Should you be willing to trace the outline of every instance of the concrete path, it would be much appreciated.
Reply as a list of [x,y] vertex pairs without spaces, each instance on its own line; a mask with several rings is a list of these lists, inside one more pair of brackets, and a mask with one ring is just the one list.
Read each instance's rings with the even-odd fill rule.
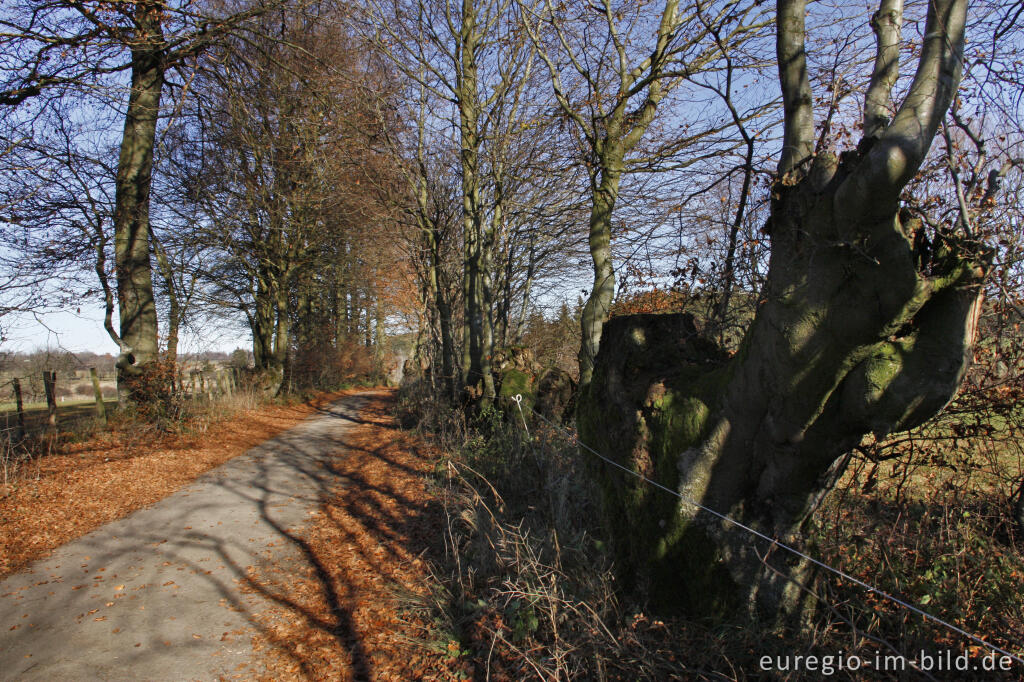
[[354,421],[368,394],[348,396],[290,430],[210,472],[180,492],[64,546],[21,573],[0,581],[0,680],[202,680],[253,676],[251,638],[257,626],[252,616],[268,606],[273,595],[247,594],[239,590],[249,568],[274,565],[302,572],[309,563],[295,534],[326,492],[338,482],[328,463],[328,456],[339,449],[341,437]]

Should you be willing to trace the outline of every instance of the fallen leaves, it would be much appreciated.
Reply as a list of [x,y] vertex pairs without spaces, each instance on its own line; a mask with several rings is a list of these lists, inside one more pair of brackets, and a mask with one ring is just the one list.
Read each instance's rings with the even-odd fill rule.
[[127,434],[105,432],[86,442],[68,445],[66,451],[39,459],[39,479],[0,498],[0,578],[13,573],[65,543],[169,495],[204,473],[298,423],[340,393],[319,397],[311,403],[295,406],[270,405],[241,413],[228,420],[212,425],[204,436],[191,438],[169,435],[157,436],[146,442]]
[[253,644],[262,653],[268,679],[292,680],[411,679],[464,679],[468,671],[444,654],[413,645],[430,625],[401,612],[395,597],[396,589],[423,594],[430,575],[420,555],[425,551],[442,554],[443,517],[427,489],[427,479],[436,461],[436,454],[410,435],[397,430],[390,416],[391,398],[376,399],[359,416],[364,423],[352,426],[343,439],[346,448],[335,453],[330,464],[342,482],[319,509],[308,514],[310,525],[294,535],[322,570],[303,575],[293,570],[280,577],[265,568],[249,576],[252,590],[281,596],[276,607],[256,616],[262,627]]

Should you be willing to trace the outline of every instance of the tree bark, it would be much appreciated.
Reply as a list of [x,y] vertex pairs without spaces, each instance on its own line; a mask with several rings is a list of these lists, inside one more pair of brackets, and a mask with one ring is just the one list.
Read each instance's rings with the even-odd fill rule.
[[494,399],[494,385],[490,370],[490,347],[492,342],[489,326],[491,305],[486,253],[487,249],[480,184],[480,99],[476,57],[482,38],[477,22],[477,9],[474,2],[462,2],[462,16],[457,50],[458,64],[458,82],[456,90],[460,121],[460,163],[462,179],[464,257],[464,305],[465,329],[463,353],[463,378],[466,391],[474,398],[486,403]]
[[18,426],[18,440],[23,440],[26,436],[23,399],[20,378],[14,378],[12,382],[16,403],[16,410]]
[[806,0],[779,0],[777,4],[777,22],[778,26],[776,46],[778,67],[783,99],[784,121],[783,144],[778,171],[783,174],[790,172],[809,159],[813,151],[814,128],[813,101],[806,61],[805,42],[805,28]]
[[[943,408],[957,390],[971,358],[989,253],[972,242],[945,234],[930,255],[915,253],[915,234],[924,227],[899,209],[899,194],[920,165],[958,83],[966,0],[939,0],[930,5],[925,47],[907,101],[879,140],[841,158],[820,153],[808,167],[784,149],[772,197],[770,264],[759,308],[738,352],[731,358],[699,334],[688,316],[634,316],[612,320],[606,329],[590,386],[581,394],[578,420],[581,440],[625,466],[702,505],[783,542],[798,546],[811,514],[842,473],[850,450],[869,434],[877,438],[917,426]],[[710,514],[607,466],[599,473],[624,579],[662,604],[706,617],[724,617],[739,611],[786,621],[804,612],[803,586],[813,578],[810,567]]]
[[48,410],[48,429],[51,434],[56,434],[57,428],[57,408],[55,391],[56,385],[56,371],[44,370],[42,374],[44,389]]
[[96,416],[104,426],[107,424],[107,418],[103,396],[96,368],[94,367],[89,369],[96,402]]
[[588,238],[593,267],[594,278],[591,292],[584,306],[581,317],[582,344],[579,354],[580,376],[580,387],[590,383],[603,329],[614,296],[615,282],[611,246],[611,222],[621,179],[622,153],[612,153],[612,158],[602,158],[604,168],[593,192]]
[[525,328],[527,317],[529,311],[531,291],[536,268],[536,246],[534,236],[531,234],[529,239],[528,262],[523,291],[523,296],[518,316],[515,327],[514,342],[517,344],[521,343]]
[[152,166],[157,122],[164,77],[164,42],[161,24],[165,5],[158,0],[138,2],[135,10],[136,36],[132,46],[131,87],[120,152],[115,193],[115,259],[120,325],[121,353],[118,360],[118,391],[120,400],[131,402],[130,379],[144,373],[146,366],[158,359],[157,318],[152,277],[149,213]]
[[865,99],[864,134],[867,139],[879,137],[885,130],[889,122],[892,107],[891,92],[899,76],[899,52],[903,13],[903,0],[882,0],[879,9],[872,17],[871,24],[876,36],[877,46],[872,78]]
[[275,289],[275,309],[276,321],[274,339],[274,352],[273,359],[275,368],[281,371],[281,383],[277,393],[286,393],[290,391],[291,371],[289,360],[290,330],[290,321],[288,303],[288,290],[282,281],[277,281]]
[[254,308],[254,313],[251,320],[253,343],[254,366],[256,370],[266,370],[272,368],[274,357],[273,348],[275,299],[269,279],[265,272],[257,275]]
[[157,260],[158,269],[163,280],[167,294],[168,308],[168,326],[165,358],[173,366],[170,375],[174,375],[173,367],[176,362],[180,328],[184,314],[173,267],[166,251],[157,239],[153,237],[152,241],[154,254]]
[[458,377],[455,376],[455,348],[451,307],[440,285],[439,276],[442,266],[441,244],[435,226],[427,224],[422,228],[427,242],[429,254],[427,281],[428,294],[432,301],[437,314],[441,345],[442,382],[444,394],[454,399]]

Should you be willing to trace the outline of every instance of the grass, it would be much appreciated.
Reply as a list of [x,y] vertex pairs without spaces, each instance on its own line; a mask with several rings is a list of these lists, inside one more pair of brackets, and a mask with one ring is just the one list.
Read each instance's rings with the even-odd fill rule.
[[[66,428],[68,422],[76,422],[93,418],[96,413],[96,402],[92,399],[57,403],[57,418],[60,428]],[[45,402],[24,405],[24,417],[27,430],[39,430],[45,428],[48,418],[48,407]],[[9,407],[0,406],[0,424],[6,429],[12,429],[16,427],[18,422],[17,412]],[[113,413],[119,407],[116,399],[104,401],[105,410],[108,415]]]
[[215,397],[174,394],[159,403],[156,410],[143,415],[132,409],[120,409],[117,399],[104,401],[107,423],[101,423],[96,414],[95,401],[89,399],[57,404],[57,432],[51,433],[48,423],[48,408],[45,403],[29,404],[24,412],[25,433],[19,428],[16,411],[0,412],[0,482],[3,490],[8,490],[39,469],[39,458],[61,453],[70,446],[88,441],[108,432],[127,443],[126,447],[162,438],[167,434],[190,435],[205,433],[211,425],[229,418],[242,411],[251,410],[267,402],[267,398],[257,388],[249,387]]
[[[762,671],[762,657],[857,655],[863,660],[948,650],[980,661],[987,650],[846,582],[827,578],[821,582],[820,617],[804,631],[783,633],[745,622],[710,624],[694,619],[660,616],[656,604],[637,603],[617,590],[594,492],[586,482],[581,456],[564,435],[533,424],[529,440],[520,426],[495,412],[469,427],[459,412],[447,412],[412,387],[403,396],[407,425],[419,414],[421,429],[435,432],[450,456],[438,470],[438,493],[446,501],[448,562],[435,566],[436,587],[430,600],[421,599],[418,608],[433,614],[436,645],[449,647],[452,640],[480,677],[507,679],[820,679],[820,671]],[[959,402],[942,418],[910,434],[865,450],[878,456],[899,455],[898,459],[875,462],[860,455],[817,514],[806,544],[810,552],[824,561],[1012,652],[1024,649],[1024,607],[1019,594],[1024,574],[1024,545],[1010,510],[1021,479],[1022,448],[1017,409],[989,421],[978,407]],[[962,672],[915,672],[908,666],[904,672],[874,673],[876,679],[963,679]],[[836,671],[835,679],[863,680],[863,672]],[[1017,664],[1003,679],[1017,679],[1021,671]]]
[[[826,560],[855,575],[869,576],[877,586],[1007,650],[1020,651],[1024,645],[1024,606],[1018,594],[1024,574],[1024,538],[1013,510],[1024,473],[1024,452],[1018,434],[1019,409],[985,419],[983,413],[966,413],[954,407],[948,414],[916,431],[899,437],[899,450],[888,451],[883,443],[880,452],[901,455],[893,460],[856,459],[820,512],[814,543]],[[978,650],[975,644],[892,606],[867,599],[849,586],[833,582],[831,588],[835,600],[850,605],[846,615],[857,622],[862,631],[913,648],[945,646]],[[854,603],[867,604],[853,610]]]

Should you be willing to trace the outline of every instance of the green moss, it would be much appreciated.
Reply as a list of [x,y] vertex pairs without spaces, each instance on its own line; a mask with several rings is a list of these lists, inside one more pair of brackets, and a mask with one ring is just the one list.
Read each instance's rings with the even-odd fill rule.
[[738,595],[742,594],[726,569],[719,550],[719,545],[692,523],[684,523],[677,519],[676,528],[659,540],[655,553],[655,560],[651,564],[651,593],[660,603],[660,607],[673,612],[683,612],[713,621],[721,621],[734,617],[740,608]]
[[519,394],[532,393],[532,387],[533,381],[531,376],[526,372],[515,369],[509,369],[502,374],[500,395],[510,397]]
[[498,396],[508,402],[516,395],[522,395],[522,409],[528,414],[533,408],[536,396],[533,376],[526,372],[515,368],[505,369],[501,376],[501,385]]
[[907,342],[887,342],[879,345],[875,350],[871,358],[867,361],[865,375],[866,386],[869,396],[877,399],[889,386],[899,374],[903,367],[903,357],[913,349],[913,340],[908,338]]
[[[717,553],[717,544],[691,522],[690,510],[671,497],[661,494],[644,509],[635,509],[637,516],[654,514],[654,523],[639,526],[647,535],[642,541],[648,552],[647,566],[650,576],[650,590],[671,611],[685,611],[712,618],[727,617],[737,606],[728,595],[739,594]],[[727,367],[701,373],[686,383],[685,390],[669,390],[652,402],[648,421],[650,432],[648,443],[658,481],[676,490],[679,485],[679,458],[682,453],[706,440],[714,420],[714,402],[731,376],[731,370]]]
[[[676,337],[661,334],[662,346],[652,347],[651,335],[643,335],[648,345],[640,349],[641,334],[650,330],[671,331],[669,323],[641,316],[630,323],[620,322],[620,327],[601,341],[617,351],[597,364],[592,382],[578,398],[577,425],[582,441],[626,467],[642,473],[673,491],[680,487],[679,457],[687,450],[702,443],[712,429],[721,396],[735,370],[715,345],[694,336],[681,347]],[[714,555],[716,546],[700,528],[693,526],[678,499],[598,462],[593,464],[603,495],[606,524],[614,540],[615,559],[624,590],[635,589],[657,601],[662,609],[708,615],[727,616],[735,590],[723,563]],[[745,342],[738,352],[747,353]]]

